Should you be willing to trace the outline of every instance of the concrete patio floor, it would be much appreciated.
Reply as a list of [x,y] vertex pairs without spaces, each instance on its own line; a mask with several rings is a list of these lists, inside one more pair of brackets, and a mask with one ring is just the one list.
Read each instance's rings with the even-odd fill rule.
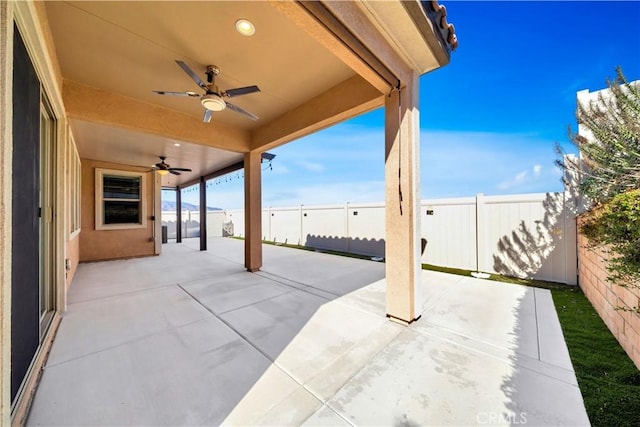
[[243,271],[243,241],[215,237],[209,240],[209,251],[199,252],[197,239],[163,245],[163,253],[160,257],[81,264],[70,289],[68,305],[30,410],[28,425],[554,425],[589,425],[588,419],[549,291],[424,270],[421,294],[425,302],[422,319],[406,328],[384,318],[384,264],[265,244],[263,271],[253,274]]

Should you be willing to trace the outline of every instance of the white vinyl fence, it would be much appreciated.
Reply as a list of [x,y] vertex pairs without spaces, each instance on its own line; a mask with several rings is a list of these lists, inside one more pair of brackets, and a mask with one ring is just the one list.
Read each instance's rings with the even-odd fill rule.
[[[199,227],[200,221],[200,211],[194,211],[185,210],[181,212],[182,228],[182,238],[199,237],[200,233]],[[219,237],[223,236],[223,225],[226,219],[226,211],[218,210],[207,212],[207,237]],[[162,226],[167,226],[168,236],[169,239],[176,239],[176,222],[177,220],[175,211],[163,211],[161,216],[162,220]]]
[[[538,193],[534,194],[499,196],[485,196],[480,194],[475,197],[465,198],[424,200],[421,204],[421,236],[428,241],[421,262],[435,265],[574,284],[577,284],[576,223],[569,193]],[[264,209],[262,215],[263,240],[375,256],[384,256],[384,203],[358,204],[347,203],[343,205],[285,207]],[[228,210],[223,222],[232,223],[234,236],[244,236],[244,210]],[[216,232],[208,226],[208,236],[214,236]]]

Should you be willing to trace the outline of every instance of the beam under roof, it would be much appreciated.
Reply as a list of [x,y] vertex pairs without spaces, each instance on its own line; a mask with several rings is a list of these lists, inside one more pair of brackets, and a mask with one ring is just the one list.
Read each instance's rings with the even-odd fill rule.
[[[203,176],[204,180],[206,181],[235,172],[244,168],[244,160],[242,160],[233,164],[218,170],[214,171]],[[276,156],[271,153],[261,153],[261,162],[264,163],[265,161],[269,162],[273,160]],[[198,178],[193,180],[186,182],[180,185],[181,188],[186,188],[201,182],[200,178]],[[168,189],[175,188],[173,187],[162,187]]]
[[250,132],[219,123],[203,123],[201,119],[169,109],[147,103],[112,92],[96,88],[65,79],[63,86],[63,98],[68,117],[139,131],[235,152],[247,152],[250,148]]
[[288,112],[268,123],[252,131],[251,149],[263,151],[273,148],[317,131],[363,113],[367,112],[384,105],[384,95],[360,76],[355,76],[346,80],[302,105]]

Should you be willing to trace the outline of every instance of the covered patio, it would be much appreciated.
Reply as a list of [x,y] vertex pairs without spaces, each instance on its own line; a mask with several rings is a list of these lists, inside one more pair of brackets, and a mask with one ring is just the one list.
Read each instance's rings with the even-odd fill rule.
[[80,264],[68,296],[68,303],[27,420],[27,425],[394,425],[589,425],[588,419],[549,291],[424,270],[420,287],[425,303],[421,319],[407,327],[385,320],[385,272],[383,263],[268,245],[263,246],[265,265],[261,272],[249,273],[244,267],[244,242],[228,238],[209,238],[207,251],[199,251],[199,239],[187,239],[181,244],[166,244],[158,257]]
[[[421,271],[419,76],[445,66],[457,44],[456,32],[439,2],[414,1],[126,2],[0,2],[0,133],[2,140],[0,191],[0,332],[3,344],[0,361],[0,414],[3,423],[40,425],[385,424],[587,424],[588,420],[549,294],[543,291]],[[384,107],[385,143],[371,149],[385,152],[385,264],[262,245],[261,161],[266,151],[380,107]],[[160,194],[162,187],[183,188],[240,165],[244,168],[245,241],[216,239],[161,245]],[[251,20],[256,34],[242,34],[238,22]],[[167,173],[170,165],[184,171],[181,175]],[[201,210],[207,206],[205,190],[201,190]],[[219,78],[208,80],[219,67]]]
[[[371,149],[384,153],[386,217],[386,302],[381,315],[405,326],[417,320],[424,300],[417,292],[420,283],[419,76],[447,65],[458,42],[443,5],[435,1],[344,2],[340,1],[251,1],[44,2],[27,0],[18,2],[0,2],[0,134],[3,140],[0,173],[0,256],[4,265],[0,272],[0,334],[3,344],[0,361],[0,412],[3,422],[22,423],[38,383],[39,375],[61,320],[76,302],[68,292],[105,292],[74,278],[77,269],[86,270],[82,263],[159,255],[161,251],[161,189],[201,185],[200,210],[206,210],[206,180],[229,170],[244,169],[245,238],[242,263],[246,271],[257,272],[264,268],[262,249],[262,160],[269,150],[370,111],[384,107],[385,142]],[[151,280],[154,285],[189,269],[187,264],[174,264],[164,257],[137,262],[158,267],[123,283],[126,288]],[[135,330],[127,322],[119,324],[125,334]],[[200,266],[206,271],[220,273],[211,266]],[[263,273],[247,280],[266,280]],[[207,239],[202,239],[199,250],[206,250]],[[86,334],[100,336],[89,327]],[[118,279],[109,289],[120,287]]]

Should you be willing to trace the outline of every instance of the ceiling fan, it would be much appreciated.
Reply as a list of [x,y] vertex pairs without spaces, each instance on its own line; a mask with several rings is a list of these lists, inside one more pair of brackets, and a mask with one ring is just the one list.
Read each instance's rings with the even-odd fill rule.
[[170,165],[165,162],[166,156],[159,156],[161,162],[155,164],[154,169],[161,175],[165,175],[169,173],[176,175],[181,175],[180,171],[185,172],[190,172],[193,170],[186,168],[176,168],[170,167]]
[[214,111],[221,111],[228,107],[231,110],[244,115],[253,120],[258,120],[257,116],[223,99],[248,94],[261,91],[256,85],[225,90],[221,91],[215,83],[215,77],[220,74],[220,69],[214,65],[208,65],[205,73],[207,77],[207,84],[185,63],[179,60],[174,60],[192,79],[201,88],[206,91],[203,95],[190,91],[183,92],[161,91],[152,91],[160,95],[198,97],[205,110],[202,122],[209,123]]

